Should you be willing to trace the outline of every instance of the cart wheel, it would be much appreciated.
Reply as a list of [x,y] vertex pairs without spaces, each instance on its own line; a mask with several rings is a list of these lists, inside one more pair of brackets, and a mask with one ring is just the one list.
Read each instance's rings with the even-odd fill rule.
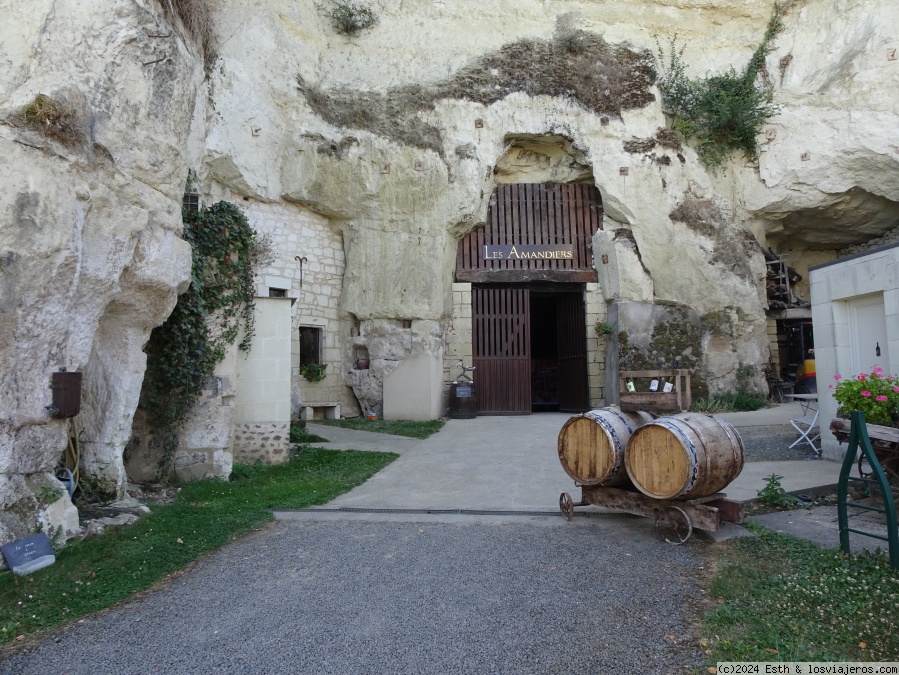
[[[680,508],[676,506],[669,506],[656,510],[656,527],[667,530],[665,541],[674,545],[680,545],[687,541],[691,535],[693,530],[692,523],[688,515]],[[668,536],[669,534],[673,539]]]
[[574,503],[569,493],[564,492],[560,494],[559,501],[559,506],[563,516],[569,521],[572,520],[574,513]]

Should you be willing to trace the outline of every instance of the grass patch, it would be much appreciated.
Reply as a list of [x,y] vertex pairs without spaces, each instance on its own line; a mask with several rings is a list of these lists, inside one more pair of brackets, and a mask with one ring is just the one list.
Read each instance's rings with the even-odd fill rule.
[[422,439],[426,438],[440,430],[446,423],[442,420],[419,421],[401,420],[369,420],[364,418],[334,420],[328,419],[315,421],[315,423],[363,431],[375,432]]
[[82,121],[74,108],[60,101],[54,99],[44,94],[38,94],[31,102],[22,108],[16,116],[16,120],[22,124],[68,147],[73,147],[82,143],[85,139],[82,127]]
[[58,554],[56,564],[27,576],[15,576],[10,572],[0,573],[0,646],[12,644],[17,636],[39,633],[113,605],[155,584],[203,555],[210,553],[273,520],[270,508],[301,508],[326,502],[360,484],[397,457],[391,453],[335,451],[312,448],[287,464],[271,467],[236,467],[232,481],[206,480],[184,485],[175,504],[152,507],[152,512],[132,526],[115,530],[97,538],[71,544]]
[[301,444],[306,445],[314,443],[328,442],[328,439],[322,437],[311,433],[302,426],[294,424],[290,428],[290,432],[289,439],[291,444]]
[[812,543],[749,523],[757,537],[735,539],[725,544],[711,588],[712,596],[721,603],[704,618],[704,631],[711,639],[710,666],[719,661],[893,661],[899,653],[899,616],[895,610],[899,595],[899,570],[892,569],[883,555],[864,554],[848,556],[837,550],[825,550]]

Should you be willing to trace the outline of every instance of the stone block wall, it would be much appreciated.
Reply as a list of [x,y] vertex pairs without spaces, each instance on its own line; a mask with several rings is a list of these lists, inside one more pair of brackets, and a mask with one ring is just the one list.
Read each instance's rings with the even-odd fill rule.
[[[300,206],[284,202],[268,203],[250,201],[244,204],[249,221],[260,236],[270,241],[273,249],[272,260],[259,273],[257,293],[261,296],[269,296],[269,288],[285,289],[288,297],[295,300],[291,310],[290,397],[292,415],[297,418],[302,407],[320,402],[337,403],[351,414],[358,411],[358,404],[350,388],[344,384],[341,374],[348,369],[354,359],[350,335],[354,322],[352,317],[341,317],[339,306],[346,263],[341,232],[334,228],[328,219]],[[316,383],[307,382],[299,373],[300,361],[299,327],[314,327],[321,330],[321,362],[327,365],[325,379]]]
[[591,408],[595,409],[601,407],[605,404],[605,387],[606,369],[605,360],[607,337],[601,335],[597,335],[594,328],[598,322],[605,321],[607,317],[605,300],[600,283],[587,283],[585,291],[585,305],[587,341],[588,395]]
[[237,357],[237,383],[234,401],[234,427],[232,447],[235,460],[244,463],[254,463],[257,459],[268,465],[287,461],[289,448],[291,364],[291,322],[289,298],[257,298],[255,334],[250,352]]
[[[462,372],[458,365],[461,359],[467,366],[472,364],[473,358],[472,323],[472,306],[471,283],[452,283],[452,315],[445,339],[445,349],[443,361],[443,376],[445,382],[456,380]],[[444,385],[444,411],[450,387]]]

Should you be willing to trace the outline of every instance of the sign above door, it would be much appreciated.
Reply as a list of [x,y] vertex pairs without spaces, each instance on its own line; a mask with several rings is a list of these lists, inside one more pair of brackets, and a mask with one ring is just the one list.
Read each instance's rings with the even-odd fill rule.
[[541,259],[574,259],[574,247],[570,245],[483,245],[482,250],[482,256],[484,260],[497,260],[501,259],[510,260],[530,259],[534,260]]

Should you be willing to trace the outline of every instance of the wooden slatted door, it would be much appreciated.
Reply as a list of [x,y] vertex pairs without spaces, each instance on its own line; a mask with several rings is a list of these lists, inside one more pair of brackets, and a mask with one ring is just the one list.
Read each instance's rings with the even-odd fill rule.
[[478,387],[477,408],[478,414],[495,415],[531,414],[530,329],[530,292],[524,288],[494,287],[482,287],[474,286],[472,292],[474,378]]
[[[478,283],[531,283],[540,281],[585,283],[598,281],[592,258],[592,237],[602,226],[603,214],[602,199],[597,187],[584,184],[511,184],[497,186],[492,198],[487,223],[469,233],[459,241],[457,253],[456,281]],[[505,251],[489,251],[493,247],[504,247]],[[528,247],[537,251],[525,252]]]
[[583,412],[589,409],[587,366],[586,318],[583,295],[578,293],[562,293],[557,296],[557,323],[559,366],[559,396],[560,410],[564,412]]

